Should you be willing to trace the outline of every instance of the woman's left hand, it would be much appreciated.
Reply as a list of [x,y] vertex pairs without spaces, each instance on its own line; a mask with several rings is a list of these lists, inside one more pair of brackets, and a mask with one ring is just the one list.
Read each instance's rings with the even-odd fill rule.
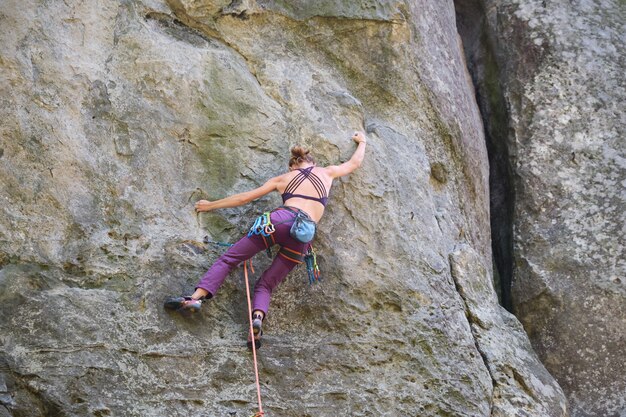
[[207,212],[212,210],[211,205],[213,203],[207,200],[200,200],[195,203],[195,208],[196,212]]

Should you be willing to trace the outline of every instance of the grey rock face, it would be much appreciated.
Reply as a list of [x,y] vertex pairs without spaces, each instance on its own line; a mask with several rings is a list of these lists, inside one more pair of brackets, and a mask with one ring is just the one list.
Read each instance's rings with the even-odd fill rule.
[[[568,394],[574,416],[623,416],[626,412],[626,392],[624,336],[626,332],[626,257],[624,251],[626,195],[625,111],[624,55],[626,10],[622,1],[512,1],[481,1],[486,14],[485,32],[482,36],[482,50],[469,46],[470,60],[478,72],[479,91],[488,107],[498,102],[497,94],[501,94],[510,119],[507,131],[497,127],[497,120],[492,121],[490,131],[506,132],[500,138],[507,143],[515,180],[514,236],[515,269],[512,288],[513,306],[542,361]],[[486,50],[491,49],[495,70]],[[499,93],[493,86],[502,85]]]
[[[309,288],[303,270],[295,270],[275,293],[259,360],[265,412],[270,416],[451,415],[458,416],[565,415],[564,396],[534,355],[517,321],[498,307],[491,283],[486,153],[480,120],[458,42],[452,5],[437,1],[401,2],[158,1],[88,2],[4,1],[0,7],[1,126],[0,254],[0,413],[19,415],[159,416],[164,415],[240,416],[251,415],[256,401],[251,358],[245,347],[246,314],[241,275],[235,272],[201,313],[191,319],[168,314],[161,308],[165,295],[187,293],[221,250],[198,243],[204,233],[218,241],[232,241],[243,235],[255,215],[280,203],[275,195],[244,207],[195,216],[192,203],[199,198],[216,199],[257,186],[285,170],[289,147],[299,142],[312,147],[321,165],[346,161],[354,148],[348,139],[354,128],[366,128],[370,140],[364,167],[336,184],[316,244],[325,281]],[[255,260],[257,270],[269,264],[261,254]]]

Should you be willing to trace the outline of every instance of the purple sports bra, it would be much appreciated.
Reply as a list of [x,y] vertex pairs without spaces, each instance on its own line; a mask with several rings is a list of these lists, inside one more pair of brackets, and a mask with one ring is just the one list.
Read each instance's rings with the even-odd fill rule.
[[[316,201],[325,206],[328,200],[328,196],[327,191],[321,179],[312,172],[313,166],[302,169],[298,169],[299,173],[290,181],[281,196],[284,203],[291,198],[296,197]],[[318,197],[309,196],[301,194],[295,194],[296,189],[307,179],[312,183],[318,194]]]

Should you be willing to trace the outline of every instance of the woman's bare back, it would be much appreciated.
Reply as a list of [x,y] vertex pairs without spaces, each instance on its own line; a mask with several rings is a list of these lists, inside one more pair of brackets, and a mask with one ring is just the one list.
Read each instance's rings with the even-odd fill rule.
[[[325,207],[321,202],[294,196],[284,201],[284,205],[298,208],[306,212],[315,222],[319,222],[324,212]],[[319,190],[309,179],[304,179],[298,186],[295,193],[314,198],[320,198]],[[328,196],[333,180],[326,171],[326,168],[314,166],[311,171],[311,174],[315,175],[321,182]],[[299,169],[295,169],[279,177],[279,181],[277,185],[277,189],[282,195],[285,191],[288,185],[296,176],[300,175]],[[300,167],[301,169],[309,167],[310,165]]]

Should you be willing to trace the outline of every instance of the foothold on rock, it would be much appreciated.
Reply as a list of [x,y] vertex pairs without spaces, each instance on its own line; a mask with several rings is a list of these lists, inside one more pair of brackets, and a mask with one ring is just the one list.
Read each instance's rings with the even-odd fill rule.
[[448,179],[448,172],[446,168],[443,163],[439,162],[437,162],[431,165],[431,175],[434,179],[440,183],[444,184],[447,183]]

